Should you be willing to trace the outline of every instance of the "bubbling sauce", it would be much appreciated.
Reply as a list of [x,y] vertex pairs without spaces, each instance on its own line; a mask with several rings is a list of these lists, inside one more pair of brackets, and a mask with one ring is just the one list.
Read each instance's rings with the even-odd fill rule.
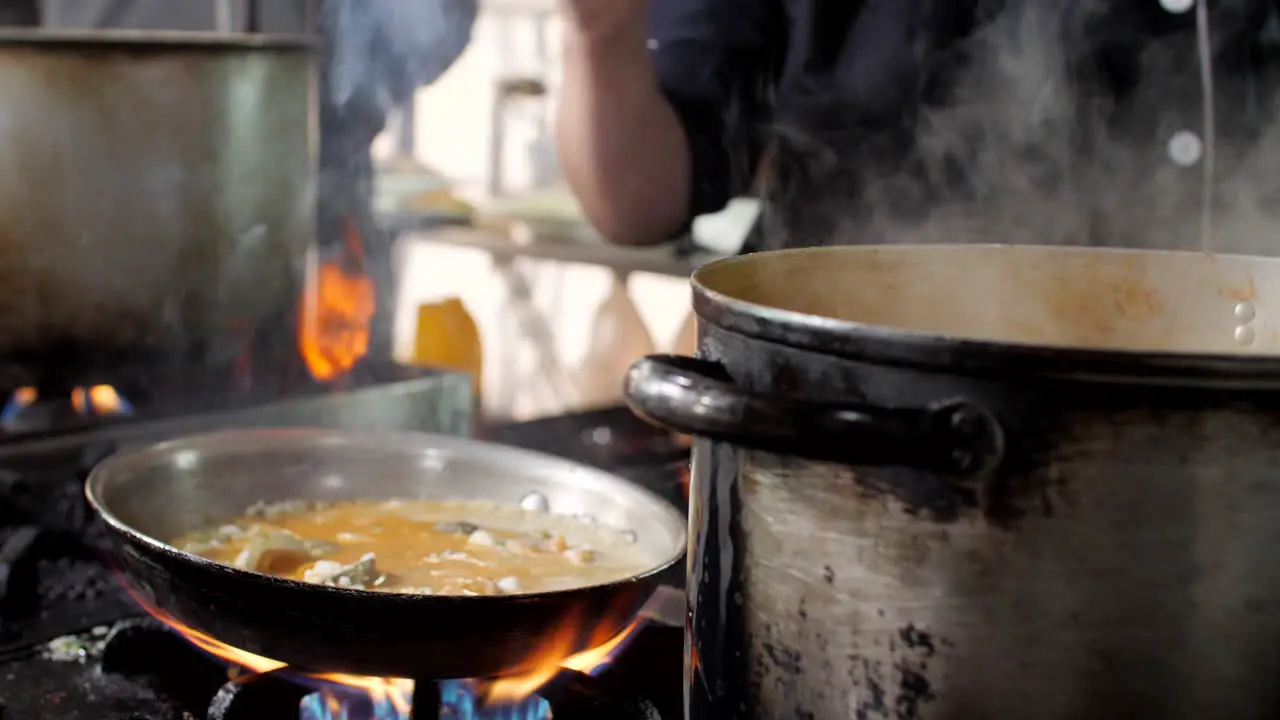
[[172,542],[175,547],[235,567],[312,583],[378,591],[444,595],[491,595],[537,593],[619,581],[643,572],[654,564],[638,546],[634,533],[605,527],[587,519],[481,501],[446,500],[362,500],[331,503],[288,503],[256,506],[227,524],[183,535]]

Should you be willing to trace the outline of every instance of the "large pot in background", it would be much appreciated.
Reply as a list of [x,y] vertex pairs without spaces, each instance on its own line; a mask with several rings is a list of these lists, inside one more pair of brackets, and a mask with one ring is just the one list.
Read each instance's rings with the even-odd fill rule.
[[686,667],[691,718],[984,720],[1275,718],[1280,709],[1280,436],[1280,260],[1188,253],[1015,246],[862,246],[761,253],[713,263],[693,275],[694,304],[699,320],[699,359],[654,356],[636,363],[627,377],[627,396],[637,412],[673,430],[700,436],[694,452],[689,580],[691,629]]
[[108,375],[114,365],[154,358],[178,358],[187,363],[213,362],[233,356],[251,324],[296,302],[306,249],[314,242],[315,105],[312,50],[306,39],[256,36],[238,38],[186,33],[61,33],[8,31],[0,34],[0,149],[0,384],[47,380],[50,373],[80,376]]

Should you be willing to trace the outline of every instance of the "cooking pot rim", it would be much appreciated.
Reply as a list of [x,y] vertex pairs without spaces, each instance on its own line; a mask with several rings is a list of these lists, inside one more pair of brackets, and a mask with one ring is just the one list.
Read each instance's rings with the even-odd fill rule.
[[[806,254],[937,250],[1023,248],[1105,254],[1159,253],[1202,257],[1197,252],[1063,246],[1035,246],[1003,244],[915,244],[890,246],[880,245],[836,246],[776,250],[726,258],[703,264],[691,276],[694,310],[699,320],[743,336],[779,343],[786,346],[854,360],[972,375],[1019,375],[1069,380],[1137,385],[1174,386],[1280,390],[1280,355],[1250,353],[1184,352],[1119,349],[1096,349],[998,340],[981,340],[831,318],[758,304],[713,289],[708,277],[731,266],[768,262],[771,257]],[[1220,254],[1217,258],[1234,258],[1260,262],[1280,262],[1277,258]]]
[[60,30],[0,29],[0,49],[27,46],[43,49],[61,49],[73,51],[100,50],[133,51],[217,50],[227,51],[244,50],[312,50],[319,46],[316,38],[303,34],[228,34],[206,31],[154,30]]

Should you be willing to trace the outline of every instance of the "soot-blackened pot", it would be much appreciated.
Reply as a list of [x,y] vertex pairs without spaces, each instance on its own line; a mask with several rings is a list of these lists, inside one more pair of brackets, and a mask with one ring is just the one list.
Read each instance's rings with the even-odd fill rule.
[[854,246],[760,253],[708,264],[693,275],[694,306],[699,318],[699,358],[656,356],[638,361],[627,377],[627,398],[639,415],[696,437],[691,495],[690,624],[686,672],[691,718],[829,718],[950,720],[1240,719],[1280,718],[1280,434],[1280,260],[1187,253],[1017,246]]

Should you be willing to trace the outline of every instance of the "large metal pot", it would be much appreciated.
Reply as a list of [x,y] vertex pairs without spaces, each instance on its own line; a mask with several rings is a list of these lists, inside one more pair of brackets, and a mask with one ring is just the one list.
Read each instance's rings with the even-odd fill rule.
[[1273,556],[1280,532],[1280,260],[1190,253],[1002,246],[829,247],[751,255],[705,265],[692,278],[699,321],[699,359],[654,357],[637,362],[627,378],[627,397],[639,413],[676,431],[700,435],[694,453],[689,579],[691,620],[687,674],[691,717],[999,720],[1271,718],[1280,716],[1280,567]]
[[315,107],[312,50],[304,39],[258,36],[235,39],[206,34],[80,33],[0,32],[0,149],[0,289],[0,382],[37,381],[52,368],[83,376],[139,356],[178,355],[196,363],[233,355],[244,328],[296,301],[305,251],[314,241]]

